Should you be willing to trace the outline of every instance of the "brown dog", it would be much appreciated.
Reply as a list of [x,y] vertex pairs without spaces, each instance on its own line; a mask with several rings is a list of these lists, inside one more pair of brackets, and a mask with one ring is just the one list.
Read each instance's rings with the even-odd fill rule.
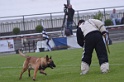
[[47,75],[44,71],[47,67],[50,67],[52,70],[55,66],[56,68],[56,66],[53,61],[51,57],[49,58],[47,54],[46,57],[37,57],[27,56],[24,54],[19,50],[19,54],[27,59],[24,61],[24,62],[22,71],[20,75],[20,79],[19,77],[20,80],[22,78],[22,74],[28,69],[28,73],[30,78],[30,70],[33,69],[34,69],[33,81],[34,79],[34,82],[36,78],[36,74],[39,69],[40,71],[40,73]]

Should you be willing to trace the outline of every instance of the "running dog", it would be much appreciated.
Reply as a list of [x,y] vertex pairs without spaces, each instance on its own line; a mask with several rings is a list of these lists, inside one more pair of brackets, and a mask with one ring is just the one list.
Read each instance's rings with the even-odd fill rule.
[[50,67],[52,70],[55,66],[56,68],[56,66],[53,61],[51,57],[49,58],[47,54],[46,57],[37,57],[27,56],[24,54],[19,50],[19,54],[24,57],[26,58],[26,59],[23,64],[23,68],[20,75],[19,79],[22,79],[22,74],[27,70],[28,70],[28,74],[30,78],[30,70],[33,69],[34,69],[34,73],[33,78],[34,82],[36,79],[36,74],[39,69],[40,71],[40,73],[43,74],[48,75],[43,71],[48,67]]

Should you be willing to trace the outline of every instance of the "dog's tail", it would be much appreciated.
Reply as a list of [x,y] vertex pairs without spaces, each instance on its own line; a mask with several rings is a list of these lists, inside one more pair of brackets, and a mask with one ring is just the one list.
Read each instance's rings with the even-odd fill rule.
[[29,57],[24,54],[19,50],[18,50],[20,55],[23,57],[28,58],[26,57]]

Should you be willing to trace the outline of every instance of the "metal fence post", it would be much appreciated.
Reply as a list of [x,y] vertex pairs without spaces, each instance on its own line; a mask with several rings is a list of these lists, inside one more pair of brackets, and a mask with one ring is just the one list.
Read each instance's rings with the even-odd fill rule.
[[53,22],[52,17],[52,13],[50,13],[51,25],[53,29]]
[[25,19],[23,15],[23,26],[25,32]]
[[79,11],[77,11],[77,17],[78,21],[77,19],[78,22],[80,20]]
[[104,20],[106,20],[106,15],[105,8],[103,9],[104,11]]

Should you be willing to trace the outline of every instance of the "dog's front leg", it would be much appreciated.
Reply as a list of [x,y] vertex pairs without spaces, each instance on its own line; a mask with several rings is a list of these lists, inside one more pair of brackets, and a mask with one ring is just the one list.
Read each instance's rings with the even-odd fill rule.
[[37,66],[34,70],[34,74],[33,78],[34,82],[36,80],[36,76],[38,69],[38,68]]
[[31,76],[30,73],[30,69],[28,69],[28,76],[30,77]]
[[41,69],[40,72],[42,74],[47,75],[47,73],[43,72],[45,71]]

